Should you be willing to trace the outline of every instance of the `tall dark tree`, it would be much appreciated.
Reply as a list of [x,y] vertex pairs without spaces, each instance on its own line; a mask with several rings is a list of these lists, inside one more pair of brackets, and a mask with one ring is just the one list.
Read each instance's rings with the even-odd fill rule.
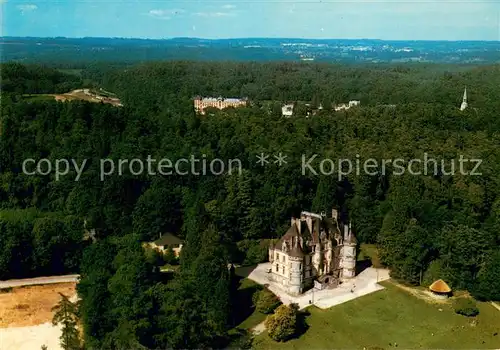
[[61,298],[59,302],[52,310],[54,314],[52,321],[53,325],[62,324],[62,333],[60,338],[61,342],[61,347],[65,350],[81,350],[81,342],[79,336],[79,331],[77,327],[78,322],[77,313],[77,306],[68,299],[64,294],[60,293]]

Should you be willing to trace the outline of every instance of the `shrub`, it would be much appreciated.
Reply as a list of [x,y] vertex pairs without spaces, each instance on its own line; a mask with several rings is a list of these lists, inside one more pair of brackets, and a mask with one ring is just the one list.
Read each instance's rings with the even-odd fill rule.
[[471,291],[471,292],[475,299],[487,301],[490,300],[500,300],[500,251],[492,252],[486,261],[485,265],[481,269],[475,284]]
[[268,335],[275,341],[285,341],[293,337],[297,333],[298,329],[298,308],[297,304],[292,304],[288,306],[284,305],[279,306],[273,315],[270,315],[266,318],[265,325],[268,331]]
[[271,314],[281,303],[278,297],[273,293],[267,289],[264,289],[255,293],[253,296],[253,302],[257,310],[258,311],[264,314]]
[[460,314],[468,317],[472,317],[478,315],[479,311],[477,307],[475,302],[471,299],[462,297],[457,299],[454,304],[454,309],[457,314]]

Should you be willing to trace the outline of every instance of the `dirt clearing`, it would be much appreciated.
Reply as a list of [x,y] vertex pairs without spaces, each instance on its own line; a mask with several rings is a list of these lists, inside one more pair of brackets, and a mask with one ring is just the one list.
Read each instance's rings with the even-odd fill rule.
[[33,326],[42,324],[47,322],[51,322],[53,314],[51,310],[59,301],[60,297],[59,292],[71,298],[76,294],[76,283],[61,283],[59,284],[43,285],[20,287],[16,287],[9,291],[0,291],[0,328]]

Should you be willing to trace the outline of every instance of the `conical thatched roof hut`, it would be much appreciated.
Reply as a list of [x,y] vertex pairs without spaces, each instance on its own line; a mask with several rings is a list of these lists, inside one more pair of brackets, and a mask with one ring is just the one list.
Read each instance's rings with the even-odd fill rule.
[[442,279],[438,279],[440,280],[437,280],[429,286],[430,292],[431,290],[434,294],[441,295],[446,295],[450,294],[452,290],[451,289]]

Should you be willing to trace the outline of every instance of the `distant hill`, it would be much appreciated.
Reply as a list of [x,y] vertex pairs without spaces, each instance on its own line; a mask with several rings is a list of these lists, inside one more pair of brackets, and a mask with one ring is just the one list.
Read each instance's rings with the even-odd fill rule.
[[177,38],[157,40],[149,39],[105,38],[69,38],[1,37],[0,41],[4,61],[40,62],[44,63],[59,62],[92,62],[96,61],[133,62],[164,60],[202,60],[267,61],[308,61],[354,63],[429,62],[433,63],[488,64],[500,62],[500,42],[496,41],[388,41],[368,39],[353,40],[341,39],[326,39],[320,40],[289,38],[248,38],[215,40],[194,38]]

